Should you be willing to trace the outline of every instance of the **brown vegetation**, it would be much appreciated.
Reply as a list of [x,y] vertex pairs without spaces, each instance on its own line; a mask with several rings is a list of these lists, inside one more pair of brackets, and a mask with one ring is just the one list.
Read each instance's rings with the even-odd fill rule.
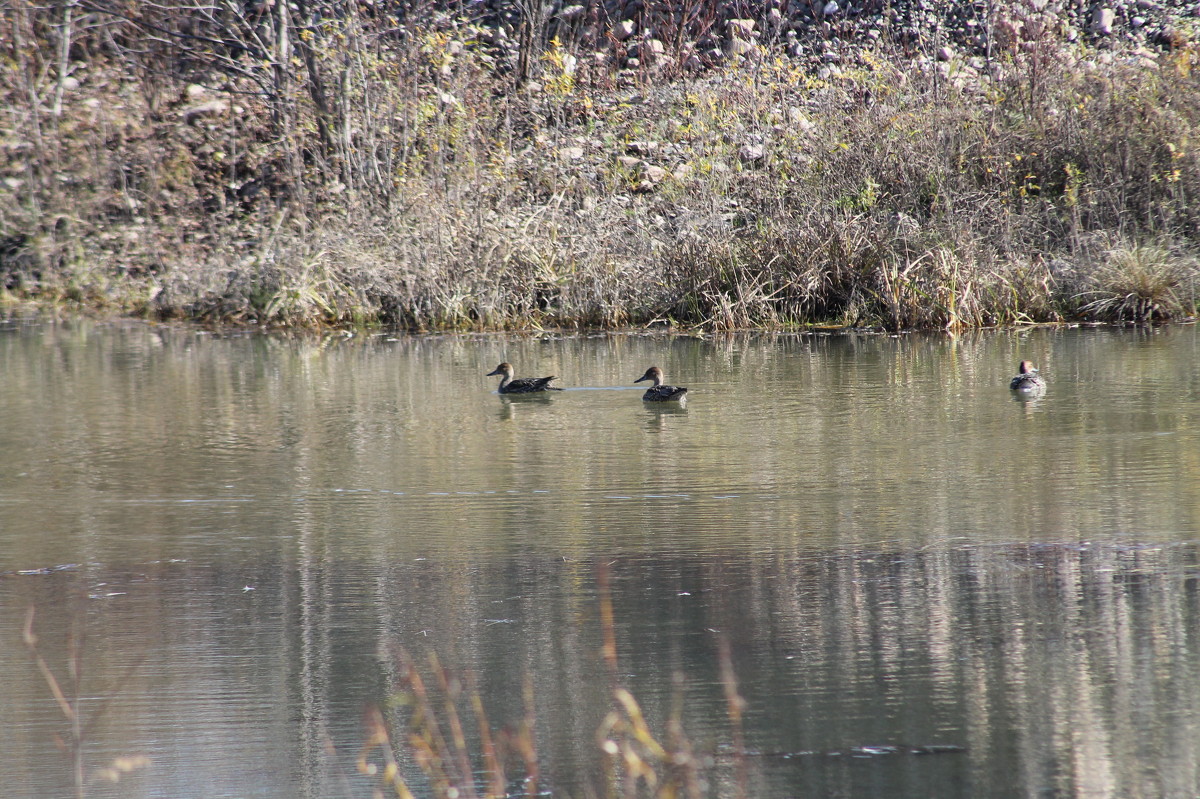
[[1200,52],[1181,28],[1158,50],[1098,50],[1037,26],[1012,27],[984,57],[932,51],[933,41],[839,39],[837,28],[814,28],[841,66],[818,71],[768,36],[732,49],[740,54],[715,67],[698,59],[694,43],[731,24],[711,4],[698,4],[660,37],[667,46],[615,41],[591,6],[590,38],[539,4],[491,5],[471,20],[454,4],[323,2],[161,5],[70,0],[47,7],[0,1],[0,82],[6,113],[0,125],[0,290],[9,300],[73,304],[153,317],[284,325],[393,325],[417,330],[647,325],[660,322],[717,329],[835,324],[902,328],[959,327],[1082,319],[1154,322],[1196,314],[1200,96],[1193,70]]
[[[394,724],[377,708],[368,709],[365,720],[367,737],[357,763],[359,772],[378,780],[381,787],[401,799],[415,797],[402,763],[414,763],[433,798],[503,799],[509,796],[539,797],[544,779],[538,757],[534,687],[527,677],[523,692],[524,714],[518,724],[493,731],[473,674],[458,675],[445,668],[436,654],[430,653],[427,666],[435,687],[432,691],[426,684],[419,665],[405,650],[395,652],[401,682],[393,701],[405,718]],[[596,785],[584,785],[584,796],[675,798],[700,799],[717,763],[714,755],[697,753],[683,726],[682,675],[675,674],[676,689],[664,735],[655,736],[637,699],[622,682],[619,669],[609,567],[601,563],[597,568],[604,659],[610,681],[611,707],[595,734],[604,763]],[[720,680],[724,690],[733,739],[732,756],[736,799],[745,799],[747,792],[746,756],[741,721],[745,702],[738,690],[727,640],[720,638]],[[474,721],[474,729],[469,729],[463,718]],[[394,733],[406,727],[407,736]]]

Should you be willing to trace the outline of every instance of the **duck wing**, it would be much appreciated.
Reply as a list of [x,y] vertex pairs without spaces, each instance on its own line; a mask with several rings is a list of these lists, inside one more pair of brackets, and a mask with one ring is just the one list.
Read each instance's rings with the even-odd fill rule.
[[650,388],[646,392],[643,398],[648,401],[668,401],[681,399],[687,393],[688,389],[684,387],[665,385],[661,385]]
[[525,393],[541,391],[558,390],[563,390],[550,385],[551,382],[558,378],[554,376],[538,378],[521,378],[510,381],[505,390],[510,393]]

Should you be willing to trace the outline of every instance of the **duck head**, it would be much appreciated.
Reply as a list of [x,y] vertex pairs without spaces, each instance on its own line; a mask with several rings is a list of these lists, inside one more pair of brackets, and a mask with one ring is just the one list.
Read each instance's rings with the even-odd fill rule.
[[515,371],[514,367],[509,362],[502,362],[491,373],[490,371],[487,376],[501,375],[511,378]]
[[661,385],[664,379],[662,369],[656,366],[651,366],[645,373],[645,374],[634,382],[638,383],[649,380],[652,381],[655,386]]

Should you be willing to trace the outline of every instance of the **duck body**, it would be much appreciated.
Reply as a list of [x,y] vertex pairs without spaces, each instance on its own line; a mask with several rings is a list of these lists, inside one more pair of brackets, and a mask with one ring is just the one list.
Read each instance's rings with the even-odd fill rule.
[[503,362],[487,376],[501,375],[502,378],[497,391],[502,394],[522,394],[547,391],[560,391],[564,389],[549,385],[558,378],[554,376],[535,378],[512,378],[515,371],[514,367],[509,362]]
[[1026,393],[1039,393],[1045,390],[1046,383],[1030,361],[1020,361],[1018,373],[1010,382],[1010,390]]
[[663,370],[656,366],[651,366],[643,376],[634,382],[638,383],[649,380],[654,384],[643,394],[642,400],[648,402],[667,402],[684,400],[688,390],[686,387],[673,386],[664,384]]

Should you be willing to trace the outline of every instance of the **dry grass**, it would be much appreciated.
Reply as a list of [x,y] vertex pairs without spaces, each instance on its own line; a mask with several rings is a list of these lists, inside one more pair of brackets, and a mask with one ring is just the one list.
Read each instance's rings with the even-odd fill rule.
[[[1195,250],[1200,210],[1200,100],[1192,70],[1198,50],[1189,45],[1158,56],[1093,53],[1045,35],[975,71],[963,58],[941,66],[886,43],[856,50],[840,74],[820,79],[794,61],[761,55],[737,66],[690,76],[666,68],[617,74],[567,37],[516,63],[494,44],[493,28],[440,15],[394,28],[349,6],[344,17],[298,26],[303,67],[290,77],[176,42],[176,53],[126,19],[94,13],[73,21],[77,55],[59,112],[47,103],[63,85],[54,46],[68,30],[51,10],[9,14],[4,72],[8,110],[0,134],[0,290],[6,298],[162,317],[304,326],[391,325],[415,330],[630,326],[660,321],[717,329],[838,324],[903,328],[957,328],[1072,319],[1162,321],[1194,313],[1195,262],[1177,254]],[[252,30],[222,19],[225,34],[249,37]],[[194,96],[185,90],[191,80],[213,87]],[[701,14],[688,25],[705,30],[714,20]],[[1097,259],[1096,240],[1118,241]],[[515,83],[518,66],[536,81]]]
[[1090,289],[1079,296],[1088,301],[1080,308],[1083,312],[1099,319],[1147,324],[1197,314],[1197,289],[1200,284],[1200,264],[1194,256],[1175,252],[1168,246],[1152,243],[1110,248],[1099,260],[1100,266],[1089,275]]

